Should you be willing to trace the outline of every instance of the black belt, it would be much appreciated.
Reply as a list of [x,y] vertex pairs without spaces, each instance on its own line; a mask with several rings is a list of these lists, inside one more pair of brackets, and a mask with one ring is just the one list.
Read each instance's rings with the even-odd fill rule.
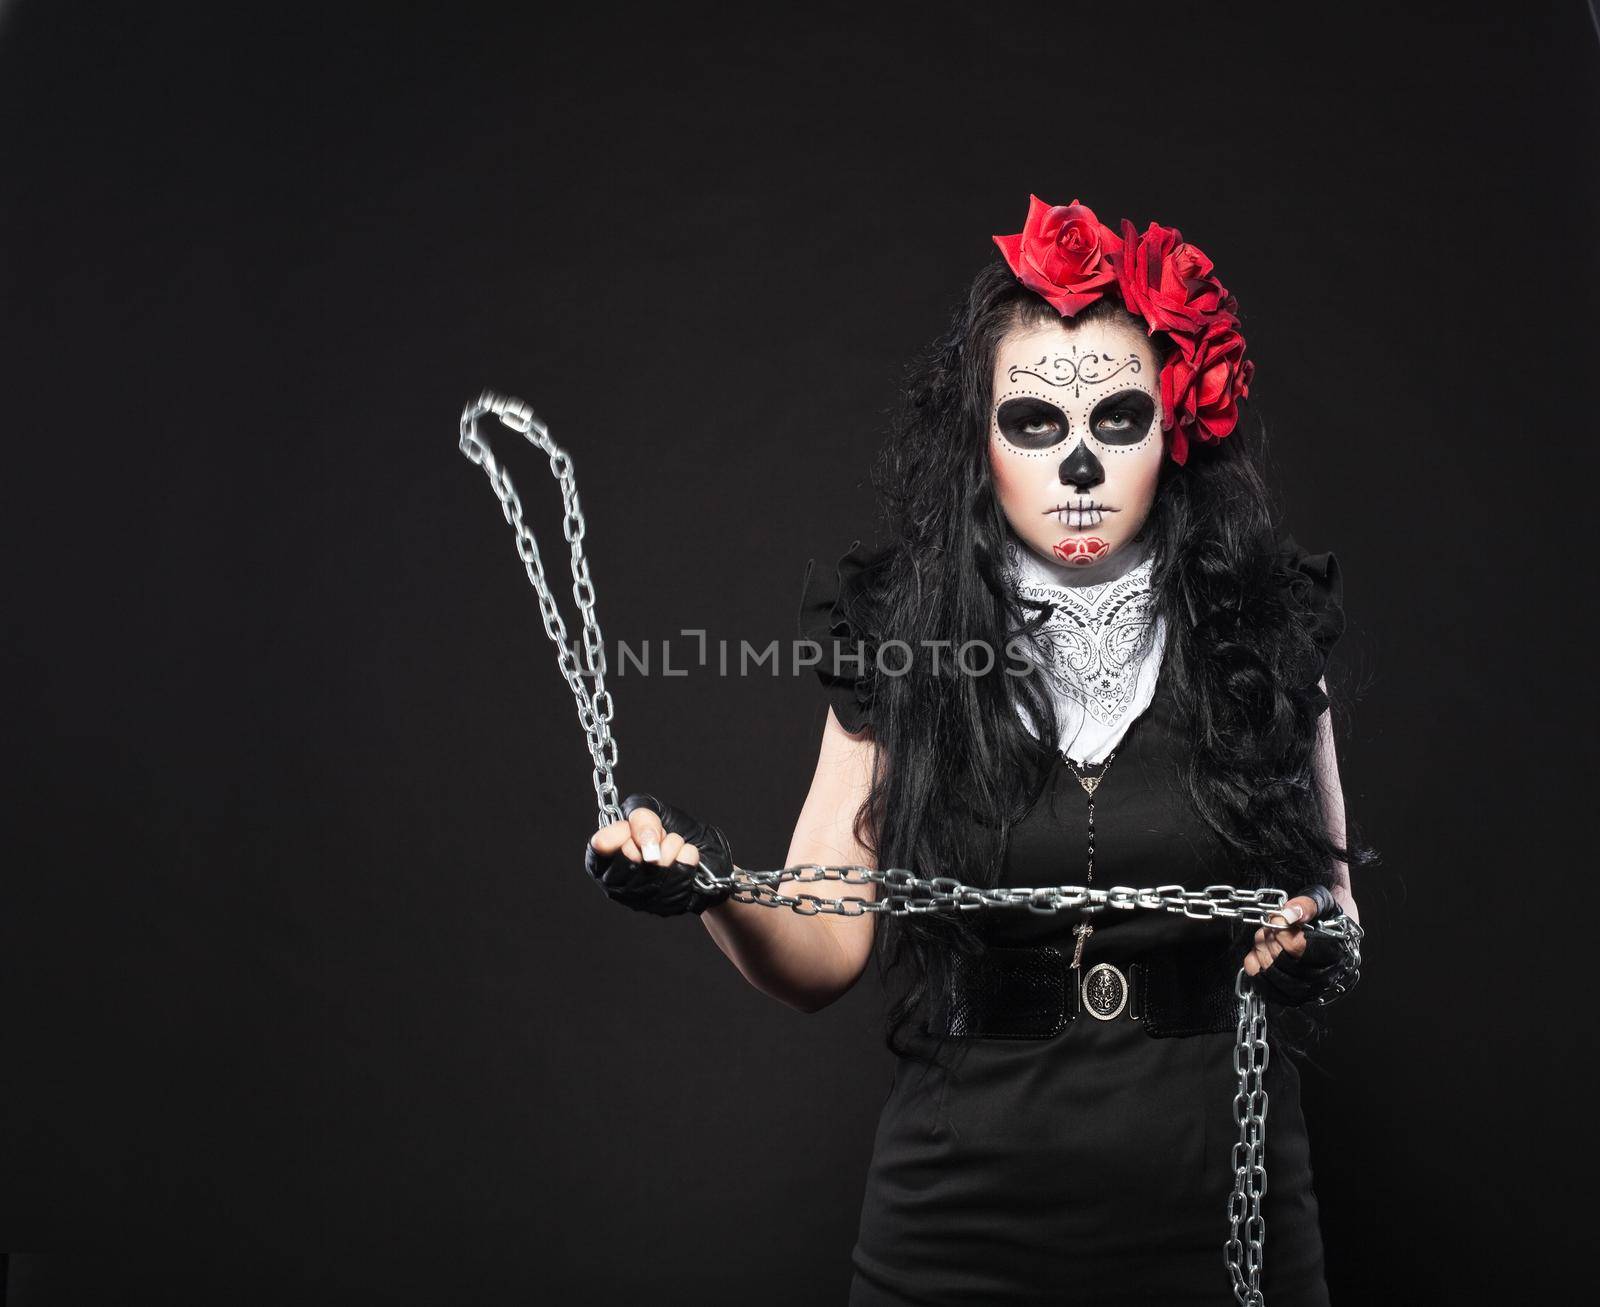
[[929,1033],[958,1038],[1049,1039],[1080,1018],[1138,1021],[1152,1037],[1172,1037],[1236,1030],[1239,1012],[1234,983],[1240,962],[1210,942],[1197,946],[1173,946],[1127,958],[1083,963],[1081,981],[1069,965],[1069,952],[1055,947],[990,947],[977,957],[952,951],[950,981],[928,1024]]

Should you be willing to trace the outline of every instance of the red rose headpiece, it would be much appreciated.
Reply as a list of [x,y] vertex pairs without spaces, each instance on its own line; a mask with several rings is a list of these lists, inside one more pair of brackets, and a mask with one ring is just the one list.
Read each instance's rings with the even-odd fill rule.
[[1172,432],[1170,455],[1177,464],[1186,463],[1190,442],[1216,443],[1232,432],[1238,420],[1238,402],[1248,396],[1255,363],[1245,358],[1236,300],[1212,273],[1212,261],[1196,247],[1183,241],[1180,231],[1151,223],[1141,236],[1124,217],[1120,237],[1075,199],[1068,206],[1050,206],[1033,195],[1022,233],[992,237],[1021,284],[1041,295],[1064,317],[1072,317],[1113,289],[1127,309],[1147,321],[1147,336],[1165,330],[1178,347],[1160,375],[1164,430]]

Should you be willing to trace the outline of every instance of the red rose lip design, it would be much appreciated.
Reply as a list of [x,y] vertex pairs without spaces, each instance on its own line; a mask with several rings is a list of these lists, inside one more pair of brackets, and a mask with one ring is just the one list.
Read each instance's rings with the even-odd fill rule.
[[1082,566],[1093,564],[1106,554],[1110,548],[1109,543],[1098,537],[1086,536],[1059,542],[1053,546],[1053,553],[1063,564]]

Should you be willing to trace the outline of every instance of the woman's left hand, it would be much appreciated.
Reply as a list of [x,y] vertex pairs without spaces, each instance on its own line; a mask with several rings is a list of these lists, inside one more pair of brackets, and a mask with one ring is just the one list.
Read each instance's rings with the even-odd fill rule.
[[[1259,979],[1270,1000],[1293,1007],[1311,1003],[1326,1005],[1354,987],[1360,977],[1360,926],[1352,919],[1347,920],[1342,906],[1327,887],[1314,884],[1306,895],[1289,898],[1282,908],[1266,915],[1278,923],[1259,926],[1251,948],[1242,961],[1243,970]],[[1308,932],[1307,926],[1320,917],[1320,923]],[[1336,931],[1329,929],[1337,924],[1343,928]]]
[[1308,940],[1303,925],[1318,916],[1318,902],[1309,896],[1299,896],[1288,900],[1280,911],[1288,925],[1281,927],[1261,926],[1256,932],[1251,950],[1245,956],[1242,964],[1247,973],[1253,976],[1271,967],[1281,954],[1286,953],[1297,959],[1305,954]]

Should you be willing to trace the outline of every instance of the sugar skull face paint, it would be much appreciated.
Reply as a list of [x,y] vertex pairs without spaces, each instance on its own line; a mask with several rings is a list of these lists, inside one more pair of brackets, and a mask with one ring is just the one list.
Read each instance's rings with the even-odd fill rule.
[[1016,535],[1042,558],[1081,574],[1084,581],[1110,579],[1115,560],[1140,533],[1153,505],[1163,458],[1158,356],[1143,329],[1131,316],[1078,322],[1067,319],[1014,329],[1000,341],[994,368],[990,439],[990,464],[1002,510]]

